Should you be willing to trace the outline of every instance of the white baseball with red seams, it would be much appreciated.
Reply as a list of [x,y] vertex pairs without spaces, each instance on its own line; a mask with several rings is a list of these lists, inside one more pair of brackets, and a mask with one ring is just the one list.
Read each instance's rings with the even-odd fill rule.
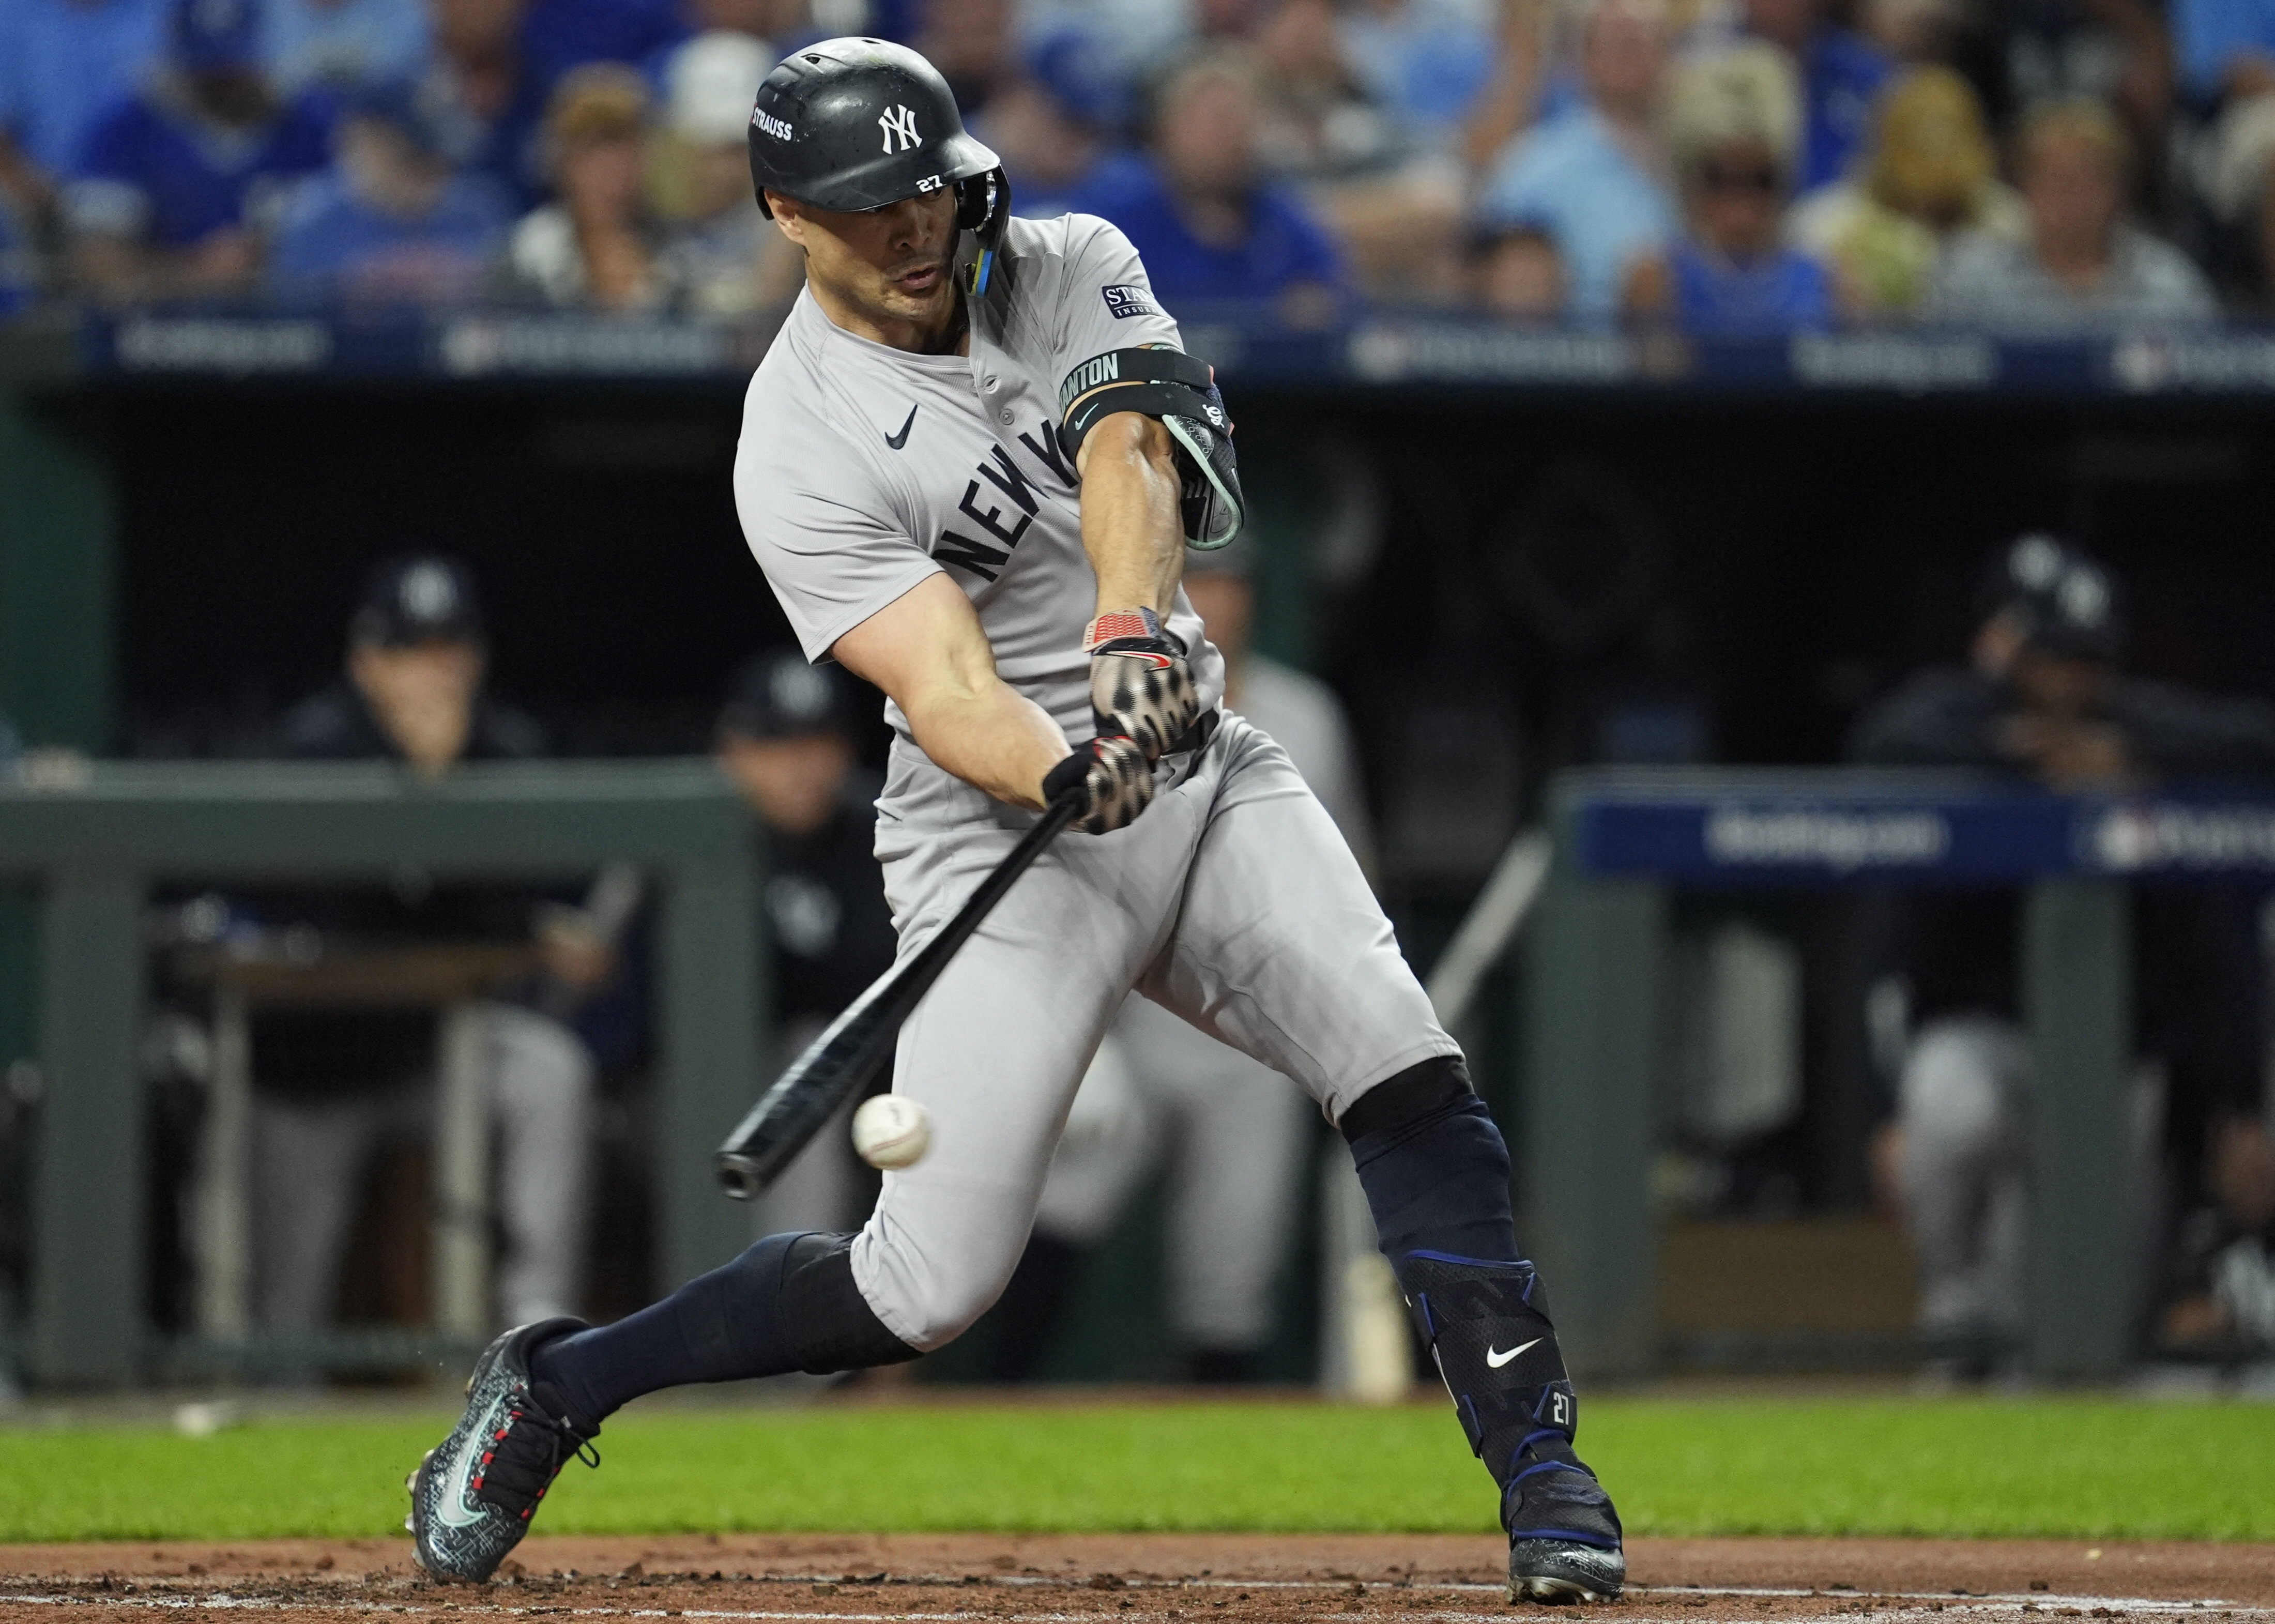
[[919,1102],[904,1096],[881,1093],[863,1102],[852,1117],[851,1136],[856,1152],[867,1165],[882,1170],[909,1167],[922,1159],[931,1146],[932,1132],[929,1114]]

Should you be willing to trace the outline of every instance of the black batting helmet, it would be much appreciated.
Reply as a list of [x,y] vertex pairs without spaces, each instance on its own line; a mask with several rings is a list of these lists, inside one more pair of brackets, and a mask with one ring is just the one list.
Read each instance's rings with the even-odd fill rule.
[[770,190],[825,209],[862,212],[944,188],[954,188],[959,227],[977,232],[984,253],[973,268],[975,291],[984,291],[987,267],[1009,209],[1009,185],[997,155],[966,132],[945,79],[921,55],[901,45],[869,37],[828,40],[794,51],[774,68],[760,87],[747,132],[752,174],[760,208],[771,217],[765,193]]

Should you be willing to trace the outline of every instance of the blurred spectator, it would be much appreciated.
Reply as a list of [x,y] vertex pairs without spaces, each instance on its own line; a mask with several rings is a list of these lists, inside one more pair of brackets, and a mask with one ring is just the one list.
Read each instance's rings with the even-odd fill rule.
[[1631,316],[1672,319],[1683,331],[1703,334],[1757,335],[1827,326],[1835,313],[1831,277],[1820,262],[1780,243],[1780,225],[1797,155],[1801,107],[1790,61],[1777,48],[1757,41],[1740,43],[1685,64],[1676,76],[1668,104],[1668,133],[1688,231],[1663,253],[1639,260],[1629,273],[1622,306]]
[[2267,0],[2176,0],[2170,18],[2182,87],[2196,104],[2208,110],[2229,102],[2275,94],[2275,6]]
[[1459,154],[1474,170],[1485,171],[1512,139],[1541,115],[1550,32],[1559,12],[1553,0],[1499,0],[1498,35],[1493,42],[1492,72],[1485,88],[1473,102],[1460,140]]
[[[794,651],[753,659],[732,676],[716,727],[715,759],[767,829],[767,859],[762,933],[771,949],[776,1066],[785,1066],[893,963],[898,944],[873,850],[880,781],[858,765],[852,736],[858,702],[855,685],[834,664],[811,665]],[[845,1122],[840,1120],[820,1130],[761,1200],[761,1229],[858,1227],[856,1168]]]
[[257,0],[173,0],[167,65],[141,93],[105,116],[92,131],[64,196],[76,272],[94,292],[114,298],[230,293],[249,289],[261,276],[264,228],[289,183],[322,168],[329,160],[329,106],[311,96],[281,102],[261,70]]
[[[1135,993],[1129,997],[1079,1090],[1047,1176],[1028,1249],[998,1308],[994,1374],[1013,1380],[1036,1376],[1084,1256],[1107,1235],[1150,1166],[1168,1164],[1168,1317],[1190,1379],[1212,1383],[1254,1381],[1274,1327],[1274,1288],[1301,1198],[1301,1177],[1317,1114],[1291,1081]],[[1257,599],[1244,549],[1191,555],[1183,580],[1195,608],[1227,661],[1227,703],[1284,748],[1364,867],[1371,866],[1372,840],[1348,728],[1338,701],[1325,685],[1250,648]]]
[[1173,313],[1182,305],[1211,300],[1274,300],[1292,321],[1322,321],[1331,311],[1343,276],[1336,247],[1294,194],[1260,177],[1257,149],[1256,71],[1252,57],[1236,47],[1213,48],[1179,67],[1163,84],[1153,110],[1150,155],[1107,162],[1069,201],[1070,208],[1103,216],[1127,232],[1143,259],[1154,292]]
[[1478,206],[1478,220],[1488,228],[1513,220],[1538,223],[1551,234],[1567,272],[1572,314],[1583,322],[1601,323],[1613,314],[1629,266],[1676,236],[1675,216],[1660,178],[1661,158],[1656,122],[1666,66],[1666,21],[1659,0],[1593,0],[1582,22],[1579,58],[1585,98],[1515,140],[1485,184]]
[[[480,1006],[481,1032],[492,1107],[499,1123],[498,1213],[507,1249],[496,1274],[500,1311],[509,1324],[576,1311],[585,1235],[593,1061],[565,1016],[614,973],[615,952],[604,937],[574,926],[577,912],[504,888],[438,887],[427,876],[407,872],[380,890],[283,894],[260,905],[266,915],[314,925],[331,951],[374,942],[523,941],[534,945],[544,970],[513,997]],[[269,1010],[254,1021],[254,1149],[260,1317],[268,1331],[310,1331],[327,1317],[364,1161],[375,1142],[417,1129],[428,1114],[435,1024],[426,1012],[366,1009]],[[351,624],[346,677],[297,706],[283,724],[283,754],[302,759],[394,759],[421,778],[441,777],[464,760],[524,759],[542,753],[536,724],[484,692],[485,643],[471,578],[455,560],[418,555],[389,561],[372,572]]]
[[[2136,152],[2161,155],[2165,151],[2174,85],[2173,45],[2165,22],[2169,7],[2158,0],[1975,0],[1970,21],[1959,39],[1953,60],[1982,94],[1993,127],[2011,133],[2030,110],[2042,104],[2082,100],[2098,102],[2117,110]],[[2145,203],[2162,180],[2163,162],[2143,164],[2133,178]]]
[[1451,132],[1442,125],[1403,119],[1368,86],[1359,51],[1342,29],[1356,21],[1386,30],[1385,52],[1404,44],[1425,55],[1442,42],[1447,18],[1395,7],[1339,13],[1329,0],[1281,0],[1258,33],[1257,57],[1263,72],[1258,148],[1262,167],[1278,177],[1303,183],[1308,200],[1349,253],[1353,275],[1364,291],[1391,298],[1450,302],[1460,291],[1459,244],[1469,178],[1450,148]]
[[262,56],[270,79],[286,94],[314,85],[355,87],[413,79],[424,67],[430,44],[428,20],[423,0],[268,0],[263,19]]
[[683,11],[698,33],[714,31],[741,33],[783,49],[824,36],[812,21],[810,0],[689,0]]
[[521,34],[529,0],[427,0],[434,46],[423,93],[433,97],[447,121],[450,153],[456,167],[488,173],[505,185],[525,208],[542,198],[543,167],[538,138],[549,85],[527,62]]
[[43,231],[64,180],[75,166],[97,122],[138,92],[147,73],[165,53],[170,0],[8,0],[0,5],[0,198],[13,199],[21,229]]
[[1567,308],[1568,293],[1563,265],[1553,237],[1542,227],[1520,222],[1492,231],[1479,231],[1470,246],[1470,265],[1472,302],[1484,311],[1515,321],[1549,322],[1560,320]]
[[994,95],[1017,82],[1022,75],[1011,0],[926,0],[920,10],[921,25],[911,45],[935,66],[948,82],[967,122],[987,107]]
[[1856,174],[1801,200],[1788,221],[1790,239],[1836,267],[1851,311],[1867,316],[1910,313],[1926,298],[1949,245],[1971,230],[2012,244],[2027,239],[2028,216],[2020,198],[1995,178],[1993,153],[1976,98],[1964,79],[1946,67],[1908,69],[1889,86],[1874,114],[1872,141]]
[[1264,166],[1275,174],[1309,181],[1380,171],[1402,155],[1402,133],[1363,84],[1340,36],[1338,14],[1332,0],[1281,0],[1257,30],[1253,48],[1261,72],[1258,148]]
[[353,102],[336,130],[334,168],[296,196],[281,222],[270,267],[271,286],[288,294],[336,296],[356,300],[431,302],[467,298],[479,289],[513,221],[511,195],[490,175],[452,173],[446,150],[447,135],[423,101],[419,86],[404,82],[365,91]]
[[[1875,1169],[1884,1197],[1905,1213],[1921,1268],[1920,1326],[1933,1347],[1963,1370],[1979,1371],[2012,1350],[2025,1319],[2029,1051],[2017,1016],[2017,896],[2010,890],[1924,889],[1885,896],[1896,919],[1887,953],[1901,978],[1886,983],[1904,1010],[1894,1114],[1876,1147]],[[2162,780],[2263,780],[2275,775],[2275,710],[2256,700],[2218,701],[2120,674],[2124,617],[2108,572],[2051,536],[2032,533],[2001,548],[1987,570],[1969,669],[1923,671],[1863,718],[1850,745],[1855,759],[1878,766],[1975,767],[2060,789],[2122,790]],[[2138,1052],[2163,1067],[2136,1079],[2137,1187],[2112,1197],[2137,1200],[2153,1238],[2150,1197],[2158,1117],[2178,1159],[2195,1161],[2218,1100],[2256,1099],[2256,1001],[2243,991],[2256,971],[2248,933],[2240,953],[2219,918],[2233,900],[2206,891],[2141,887],[2134,897]],[[2111,1311],[2130,1318],[2146,1304],[2116,1303]]]
[[1967,18],[1966,8],[1954,0],[1864,0],[1857,17],[1860,31],[1894,64],[1921,64],[1946,62]]
[[2251,274],[2251,303],[2263,307],[2275,298],[2275,6],[2265,0],[2181,0],[2173,16],[2183,89],[2192,102],[2214,120],[2200,151],[2198,185],[2224,233],[2216,246],[2234,249]]
[[661,238],[646,204],[648,101],[644,81],[628,68],[598,63],[574,70],[562,79],[548,110],[544,128],[548,163],[556,199],[527,215],[513,230],[503,268],[510,291],[545,304],[622,312],[658,308],[672,292],[659,258]]
[[2123,218],[2129,155],[2124,135],[2114,117],[2097,102],[2070,102],[2037,108],[2026,119],[2018,143],[2019,181],[2030,221],[2029,238],[2019,242],[1980,232],[1955,246],[1939,275],[1928,313],[1939,320],[2000,328],[2065,327],[2126,321],[2204,320],[2218,313],[2204,276],[2181,251],[2138,230]]
[[1096,167],[1112,132],[1127,120],[1126,99],[1087,34],[1077,27],[1054,28],[1028,52],[1026,74],[996,91],[972,125],[976,134],[1002,158],[1010,182],[1015,211],[1024,218],[1051,218],[1062,214]]
[[528,0],[518,43],[529,72],[548,90],[564,73],[586,64],[609,62],[642,66],[654,65],[691,31],[679,0]]
[[2275,92],[2237,100],[2223,113],[2203,153],[2201,190],[2225,234],[2222,246],[2233,245],[2242,264],[2245,301],[2264,313],[2275,301]]
[[1479,23],[1475,7],[1450,0],[1356,0],[1338,18],[1338,32],[1344,56],[1372,100],[1406,135],[1428,147],[1448,149],[1493,74],[1497,42]]
[[2160,1339],[2168,1351],[2243,1360],[2264,1360],[2275,1355],[2275,1141],[2264,1117],[2233,1110],[2218,1118],[2209,1139],[2204,1173],[2206,1203],[2186,1219],[2181,1226],[2179,1292],[2164,1316]]
[[1842,178],[1865,140],[1872,103],[1893,66],[1878,45],[1826,19],[1824,0],[1743,0],[1747,31],[1788,52],[1799,70],[1803,106],[1799,185],[1804,191]]
[[665,129],[661,136],[661,160],[654,168],[654,191],[670,223],[662,253],[666,283],[680,291],[686,307],[698,313],[732,317],[795,295],[803,268],[795,247],[767,223],[756,207],[751,182],[745,132],[757,87],[776,60],[768,46],[745,34],[716,29],[697,36],[671,54],[665,69]]

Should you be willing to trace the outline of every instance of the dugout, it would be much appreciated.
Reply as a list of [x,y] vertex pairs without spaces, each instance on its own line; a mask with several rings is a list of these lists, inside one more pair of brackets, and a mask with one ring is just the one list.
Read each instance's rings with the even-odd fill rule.
[[[1906,670],[1962,648],[1973,576],[1989,544],[2034,525],[2062,528],[2113,563],[2131,586],[2137,669],[2210,688],[2275,693],[2275,651],[2258,626],[2275,573],[2257,529],[2275,492],[2275,338],[2256,332],[2005,342],[1972,335],[1850,335],[1717,344],[1526,332],[1451,318],[1384,315],[1318,332],[1209,317],[1190,323],[1189,344],[1221,368],[1266,549],[1263,646],[1325,676],[1354,710],[1383,839],[1385,890],[1411,952],[1426,963],[1510,834],[1539,812],[1556,770],[1606,759],[1806,765],[1833,759],[1850,716]],[[671,755],[701,746],[722,672],[783,631],[737,533],[727,484],[742,386],[766,333],[675,324],[456,314],[409,321],[162,313],[0,331],[0,704],[34,744],[156,757],[243,754],[269,716],[334,669],[347,595],[367,563],[412,540],[467,555],[488,591],[498,690],[539,712],[573,754]],[[1852,1210],[1863,1190],[1855,1054],[1816,1003],[1807,1030],[1806,1209]],[[29,916],[16,901],[0,937],[0,1047],[33,1057]],[[1144,1373],[1145,1336],[1093,1333],[1067,1367]]]

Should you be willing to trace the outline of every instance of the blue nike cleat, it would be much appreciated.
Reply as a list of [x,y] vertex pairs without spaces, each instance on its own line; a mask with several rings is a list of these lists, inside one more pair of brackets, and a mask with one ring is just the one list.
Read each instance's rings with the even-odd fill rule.
[[460,1423],[406,1480],[412,1501],[406,1526],[414,1536],[414,1555],[419,1566],[439,1581],[472,1582],[485,1582],[526,1532],[535,1507],[570,1458],[580,1458],[597,1467],[600,1454],[589,1444],[599,1430],[549,1412],[533,1391],[528,1359],[534,1348],[553,1337],[587,1328],[581,1319],[557,1318],[525,1325],[497,1338],[481,1355],[467,1384],[468,1403]]
[[1510,1535],[1509,1599],[1553,1603],[1610,1601],[1620,1598],[1625,1579],[1621,1525],[1609,1498],[1591,1471],[1573,1453],[1568,1441],[1556,1433],[1537,1433],[1520,1452],[1503,1500],[1504,1520]]

